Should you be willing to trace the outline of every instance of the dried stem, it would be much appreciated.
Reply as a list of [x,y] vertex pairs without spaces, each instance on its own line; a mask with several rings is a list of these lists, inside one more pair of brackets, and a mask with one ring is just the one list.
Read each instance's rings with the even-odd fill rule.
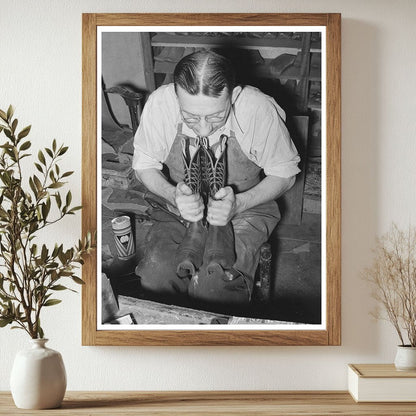
[[373,296],[383,307],[385,314],[377,314],[376,317],[380,319],[387,319],[394,327],[402,345],[416,346],[416,228],[409,227],[406,232],[399,229],[394,223],[389,232],[378,239],[374,252],[375,256],[372,267],[365,269],[362,276],[371,283],[375,289]]

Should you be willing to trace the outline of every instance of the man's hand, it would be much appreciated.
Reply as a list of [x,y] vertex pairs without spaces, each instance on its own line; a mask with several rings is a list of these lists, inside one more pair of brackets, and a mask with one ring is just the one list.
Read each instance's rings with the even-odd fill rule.
[[222,188],[214,195],[214,199],[210,198],[208,205],[207,219],[210,224],[218,226],[223,226],[227,224],[234,216],[236,212],[236,198],[234,193],[231,187],[227,186],[227,187]]
[[203,218],[204,210],[204,206],[202,198],[199,194],[193,194],[191,189],[183,182],[177,183],[175,194],[175,202],[178,209],[182,217],[186,220],[192,222],[197,222]]

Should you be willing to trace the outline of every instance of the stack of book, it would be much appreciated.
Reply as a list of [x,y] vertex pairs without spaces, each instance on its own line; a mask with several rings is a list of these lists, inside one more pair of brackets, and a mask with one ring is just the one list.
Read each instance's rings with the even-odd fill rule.
[[356,402],[416,402],[416,371],[398,371],[393,364],[349,364],[348,369],[348,388],[350,393]]

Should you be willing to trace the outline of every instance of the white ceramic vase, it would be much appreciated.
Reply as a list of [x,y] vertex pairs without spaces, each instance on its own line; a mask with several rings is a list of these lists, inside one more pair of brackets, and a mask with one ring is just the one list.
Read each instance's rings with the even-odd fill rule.
[[416,371],[416,347],[406,346],[398,346],[396,355],[394,363],[397,370],[402,371]]
[[66,373],[62,357],[60,353],[45,346],[47,339],[31,339],[31,348],[17,353],[15,359],[12,369],[10,381],[11,392],[16,406],[23,409],[45,409],[56,408],[61,405],[66,389]]

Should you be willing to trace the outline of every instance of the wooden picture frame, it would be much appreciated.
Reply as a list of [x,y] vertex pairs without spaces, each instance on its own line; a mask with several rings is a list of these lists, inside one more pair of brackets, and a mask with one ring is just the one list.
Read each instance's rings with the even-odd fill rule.
[[[138,329],[100,329],[97,323],[98,305],[97,285],[98,279],[97,254],[87,259],[83,268],[83,278],[85,282],[82,293],[82,345],[183,345],[189,346],[208,345],[341,345],[341,297],[340,284],[341,262],[341,191],[340,187],[341,177],[340,165],[341,131],[340,69],[341,65],[341,14],[250,14],[230,13],[199,14],[83,14],[82,65],[82,131],[83,145],[82,162],[83,166],[82,197],[83,212],[82,225],[83,232],[99,228],[97,221],[97,175],[97,89],[99,84],[97,68],[97,35],[99,27],[154,27],[187,27],[202,26],[217,27],[217,31],[224,27],[264,27],[290,27],[317,27],[322,28],[325,59],[322,70],[326,77],[326,84],[322,93],[326,110],[322,129],[326,146],[322,151],[326,164],[325,175],[322,180],[326,198],[322,208],[322,217],[326,225],[322,232],[323,249],[325,254],[321,272],[325,277],[325,285],[321,300],[323,307],[322,325],[307,327],[293,326],[288,329],[269,327],[228,329],[227,327],[198,328]],[[152,73],[145,73],[145,77],[153,77]]]

